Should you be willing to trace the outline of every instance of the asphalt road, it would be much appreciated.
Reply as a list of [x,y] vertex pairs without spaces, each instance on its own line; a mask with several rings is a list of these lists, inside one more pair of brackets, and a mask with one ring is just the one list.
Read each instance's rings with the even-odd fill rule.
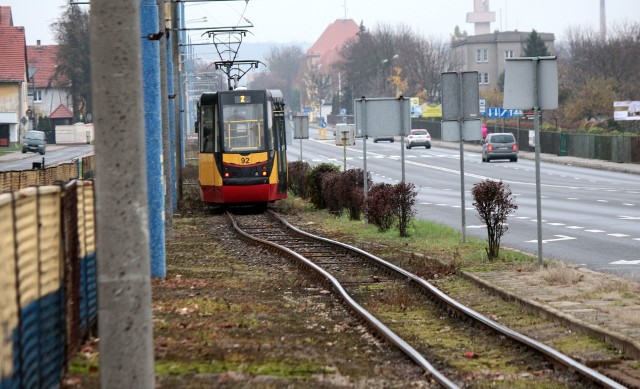
[[55,165],[65,162],[70,162],[72,159],[85,156],[93,153],[93,145],[48,145],[45,156],[37,153],[21,153],[20,151],[0,156],[0,171],[23,170],[27,170],[32,168],[34,162],[45,162],[45,166]]
[[[541,164],[542,226],[543,254],[544,258],[565,260],[594,270],[618,274],[633,273],[634,278],[640,277],[640,166],[607,163],[603,161],[590,161],[567,157],[543,156]],[[538,255],[535,178],[535,164],[532,153],[521,153],[519,162],[497,161],[482,164],[478,146],[465,146],[464,161],[466,235],[486,239],[486,230],[472,205],[471,190],[474,184],[488,178],[501,180],[510,186],[519,209],[508,218],[509,230],[502,240],[502,245]],[[424,148],[405,149],[405,178],[419,189],[417,204],[418,218],[431,220],[462,230],[460,183],[460,162],[458,144],[434,143],[434,147],[428,150]],[[401,178],[401,142],[374,144],[370,139],[367,143],[367,169],[371,172],[374,182],[398,183]],[[343,166],[343,149],[330,140],[311,140],[303,140],[302,158],[313,165],[323,162],[329,162]],[[355,146],[347,147],[347,167],[363,168],[362,140],[358,139]],[[300,140],[295,140],[288,148],[290,161],[300,159]],[[639,174],[611,171],[606,169],[635,171]],[[595,165],[591,168],[575,165]]]

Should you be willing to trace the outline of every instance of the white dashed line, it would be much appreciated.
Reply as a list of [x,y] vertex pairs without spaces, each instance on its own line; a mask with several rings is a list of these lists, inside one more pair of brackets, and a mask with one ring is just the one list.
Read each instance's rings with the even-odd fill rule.
[[568,198],[565,200],[573,200],[571,201],[579,200],[579,198]]
[[635,206],[635,204],[627,203],[623,203],[624,206]]
[[567,226],[566,228],[574,230],[583,229],[584,229],[584,227],[578,226]]
[[604,200],[600,199],[602,200],[597,200],[597,202],[606,203],[608,203],[608,200]]
[[589,230],[585,230],[585,232],[598,233],[603,233],[606,231],[595,229],[587,229]]
[[564,226],[567,224],[563,223],[548,223],[548,225],[555,226]]
[[621,238],[622,237],[629,237],[629,235],[619,233],[616,233],[612,234],[606,234],[609,236]]

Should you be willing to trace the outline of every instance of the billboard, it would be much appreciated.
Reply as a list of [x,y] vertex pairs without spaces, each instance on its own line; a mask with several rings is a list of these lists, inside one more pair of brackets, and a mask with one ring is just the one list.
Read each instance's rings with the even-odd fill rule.
[[614,120],[619,121],[623,121],[640,120],[640,101],[623,101],[621,102],[614,102]]

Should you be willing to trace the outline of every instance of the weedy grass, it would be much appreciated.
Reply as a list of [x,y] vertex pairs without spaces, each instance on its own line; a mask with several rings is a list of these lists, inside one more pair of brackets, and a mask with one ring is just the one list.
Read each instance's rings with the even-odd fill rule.
[[363,220],[357,221],[350,220],[345,214],[337,217],[324,210],[315,210],[307,203],[294,197],[277,206],[283,209],[282,213],[291,214],[296,210],[303,212],[307,215],[305,219],[314,221],[309,223],[316,224],[324,230],[336,236],[346,236],[378,246],[383,252],[386,246],[390,252],[395,252],[399,249],[417,253],[424,253],[433,259],[462,268],[475,268],[482,267],[486,270],[527,266],[534,264],[535,257],[524,253],[507,249],[501,249],[499,259],[491,261],[487,258],[486,249],[487,245],[486,241],[467,236],[466,243],[462,243],[461,233],[450,227],[430,221],[414,219],[410,225],[408,237],[400,238],[397,227],[385,232],[379,232],[376,226],[367,223]]

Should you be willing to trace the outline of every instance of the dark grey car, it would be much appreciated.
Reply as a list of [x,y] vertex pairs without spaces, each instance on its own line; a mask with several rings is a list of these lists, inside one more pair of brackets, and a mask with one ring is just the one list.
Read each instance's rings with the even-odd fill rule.
[[44,155],[46,151],[46,140],[45,133],[41,131],[31,130],[26,132],[26,134],[23,140],[22,153],[31,152],[37,152],[42,155]]
[[482,162],[489,162],[496,159],[508,159],[512,162],[517,162],[518,156],[518,149],[515,137],[510,133],[491,133],[482,141]]

